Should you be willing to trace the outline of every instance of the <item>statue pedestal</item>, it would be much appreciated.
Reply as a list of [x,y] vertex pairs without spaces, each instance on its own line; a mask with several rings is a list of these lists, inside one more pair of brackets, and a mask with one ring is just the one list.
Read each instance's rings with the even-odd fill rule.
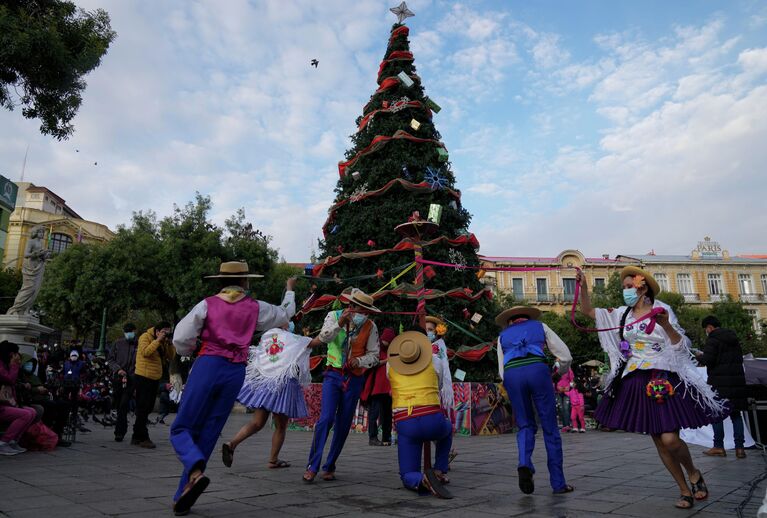
[[18,344],[21,353],[26,353],[36,357],[36,350],[40,335],[44,333],[52,333],[53,329],[40,324],[38,318],[30,315],[0,315],[0,341],[6,340]]

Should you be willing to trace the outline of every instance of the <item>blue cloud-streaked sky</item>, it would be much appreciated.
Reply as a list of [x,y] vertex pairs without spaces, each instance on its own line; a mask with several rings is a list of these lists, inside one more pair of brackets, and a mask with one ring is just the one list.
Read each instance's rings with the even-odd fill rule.
[[[767,4],[759,1],[473,1],[414,0],[408,4],[417,15],[407,20],[415,63],[428,94],[444,108],[434,119],[448,149],[465,206],[474,214],[472,225],[486,255],[552,255],[575,247],[588,255],[627,253],[688,253],[704,235],[711,235],[733,253],[767,252],[767,218],[762,211],[767,185]],[[84,217],[114,226],[128,221],[132,211],[152,209],[162,216],[194,197],[195,191],[211,195],[218,223],[243,206],[249,219],[271,236],[287,261],[308,259],[334,195],[337,167],[355,129],[354,121],[376,87],[376,75],[394,19],[388,9],[396,3],[376,0],[174,1],[135,1],[77,0],[84,9],[105,8],[119,36],[100,67],[87,77],[88,85],[71,140],[62,143],[38,134],[38,122],[22,119],[20,112],[0,111],[0,173],[18,181],[26,145],[30,145],[25,179],[54,190]],[[318,69],[308,66],[312,57],[320,60]]]

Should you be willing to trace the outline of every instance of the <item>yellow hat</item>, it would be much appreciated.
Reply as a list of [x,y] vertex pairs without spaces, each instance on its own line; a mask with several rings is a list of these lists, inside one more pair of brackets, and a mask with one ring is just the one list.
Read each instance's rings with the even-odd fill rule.
[[427,336],[421,332],[415,331],[408,331],[398,335],[391,343],[388,349],[388,361],[390,368],[394,369],[397,373],[404,375],[413,375],[422,371],[430,365],[432,361],[432,345]]
[[218,275],[212,275],[204,277],[206,278],[262,278],[264,275],[256,274],[250,274],[247,262],[243,261],[231,261],[221,263]]

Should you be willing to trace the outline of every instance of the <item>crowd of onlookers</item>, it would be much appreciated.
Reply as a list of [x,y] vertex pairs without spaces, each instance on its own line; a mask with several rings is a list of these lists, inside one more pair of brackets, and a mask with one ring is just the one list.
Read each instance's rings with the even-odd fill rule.
[[[146,425],[162,423],[178,401],[191,364],[190,359],[177,357],[170,338],[171,325],[166,322],[161,322],[138,335],[134,324],[125,324],[123,337],[107,347],[105,358],[75,342],[38,346],[35,357],[21,352],[18,345],[7,341],[0,342],[0,455],[15,455],[28,450],[50,450],[56,447],[68,447],[78,434],[91,432],[86,426],[88,420],[99,426],[114,426],[116,441],[122,441],[127,432],[128,413],[135,415],[131,444],[153,449]],[[148,418],[159,398],[159,417],[151,423]]]

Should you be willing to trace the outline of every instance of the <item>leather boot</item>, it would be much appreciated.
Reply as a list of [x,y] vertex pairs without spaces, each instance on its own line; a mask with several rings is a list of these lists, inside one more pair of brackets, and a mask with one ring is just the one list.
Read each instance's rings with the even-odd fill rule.
[[715,447],[705,451],[702,453],[709,456],[722,457],[726,457],[726,452],[723,448],[719,448]]

